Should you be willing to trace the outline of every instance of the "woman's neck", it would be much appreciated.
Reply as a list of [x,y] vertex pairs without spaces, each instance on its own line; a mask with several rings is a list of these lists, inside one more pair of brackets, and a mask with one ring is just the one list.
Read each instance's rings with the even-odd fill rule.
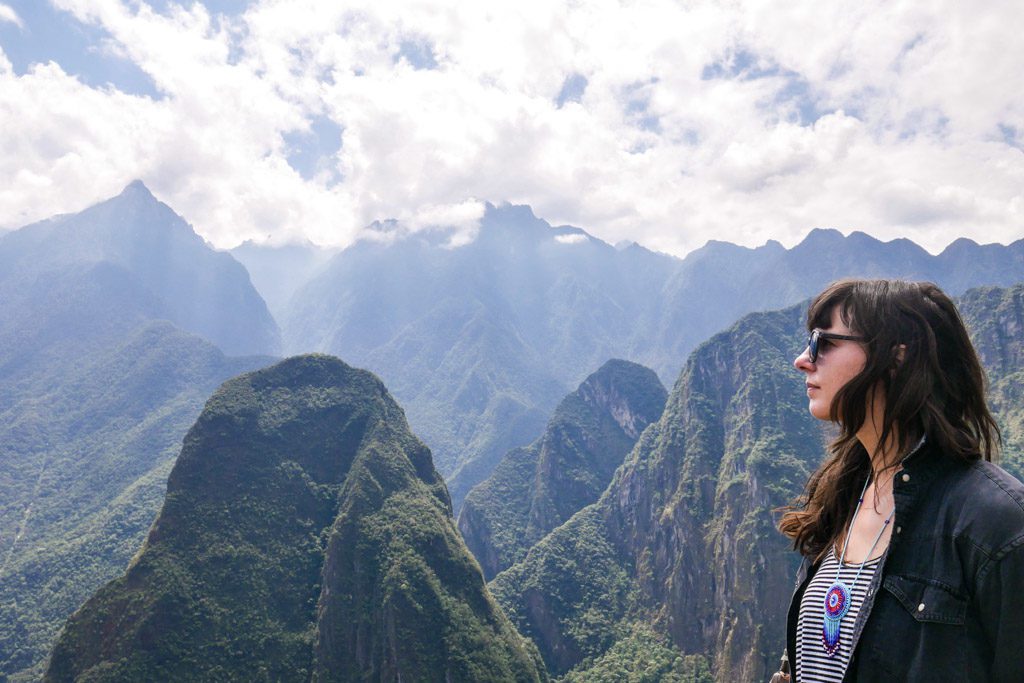
[[893,466],[899,460],[899,437],[894,425],[884,442],[881,444],[881,434],[884,421],[884,400],[880,395],[881,391],[876,391],[869,405],[865,421],[856,434],[857,438],[869,456],[871,461],[873,479],[877,481],[882,473]]
[[885,471],[891,470],[900,458],[898,436],[894,433],[890,433],[884,444],[880,444],[880,436],[877,431],[871,430],[867,434],[863,428],[857,435],[858,439],[870,458],[873,479],[878,480]]

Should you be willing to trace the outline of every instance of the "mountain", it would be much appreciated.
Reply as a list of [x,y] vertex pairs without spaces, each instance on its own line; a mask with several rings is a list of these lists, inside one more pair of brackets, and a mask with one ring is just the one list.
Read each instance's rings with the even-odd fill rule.
[[152,300],[154,310],[183,330],[199,334],[230,355],[273,354],[280,350],[280,334],[260,295],[255,291],[244,268],[228,254],[215,251],[166,205],[156,200],[140,180],[128,185],[120,195],[72,215],[58,216],[0,236],[0,293],[8,305],[33,305],[23,294],[25,290],[76,269],[86,269],[100,264],[119,268],[133,286]]
[[38,680],[43,662],[63,621],[97,588],[121,572],[144,537],[163,497],[165,479],[184,435],[210,393],[227,378],[271,362],[267,356],[229,357],[200,333],[238,350],[274,347],[277,330],[242,267],[229,256],[213,251],[140,183],[133,183],[118,197],[71,216],[59,217],[0,236],[0,680]]
[[962,239],[935,257],[908,240],[882,242],[857,231],[845,237],[836,230],[816,229],[791,250],[773,241],[754,249],[713,241],[680,260],[633,244],[616,248],[573,226],[553,227],[524,206],[487,206],[474,241],[455,247],[443,231],[408,233],[396,222],[377,224],[367,231],[374,235],[341,252],[293,296],[280,320],[288,352],[323,351],[336,354],[380,374],[407,408],[411,424],[432,447],[457,509],[470,489],[488,477],[507,450],[533,442],[560,399],[608,358],[623,358],[653,368],[665,383],[675,380],[687,355],[706,339],[750,312],[778,309],[801,301],[843,276],[881,276],[933,280],[955,295],[979,285],[1005,285],[1024,279],[1024,239],[1009,245],[978,245]]
[[443,480],[433,468],[430,452],[409,430],[402,411],[376,377],[327,356],[302,356],[228,381],[215,392],[187,436],[169,479],[163,508],[126,574],[105,586],[69,619],[56,646],[44,680],[247,680],[546,681],[543,669],[491,599],[478,568],[457,534]]
[[[56,327],[80,331],[81,337],[40,347],[38,364],[26,364],[18,377],[6,376],[0,396],[0,553],[0,680],[38,680],[41,666],[63,621],[98,587],[121,572],[145,536],[164,494],[164,483],[185,432],[200,412],[204,400],[225,378],[267,363],[265,357],[228,358],[210,343],[162,321],[143,322],[120,335],[102,336],[62,318]],[[129,291],[115,286],[96,297],[113,306]],[[93,321],[114,327],[117,321],[134,322],[130,317]],[[81,296],[68,305],[97,303]],[[96,314],[98,307],[84,304],[83,309]]]
[[479,562],[487,579],[523,558],[527,550],[549,532],[584,507],[596,501],[643,430],[662,414],[667,393],[653,371],[628,361],[610,360],[591,375],[559,404],[541,437],[529,446],[510,450],[487,480],[472,489],[459,515],[458,524],[464,540]]
[[[488,206],[475,241],[454,249],[434,232],[406,235],[390,242],[364,240],[337,255],[318,276],[296,293],[281,324],[289,351],[319,350],[337,354],[380,374],[408,411],[412,427],[432,446],[440,471],[448,477],[456,507],[467,490],[487,476],[506,450],[535,440],[561,397],[614,353],[615,340],[628,325],[633,310],[649,304],[655,282],[667,275],[675,260],[637,247],[621,252],[575,228],[554,228],[534,216],[527,206]],[[461,482],[457,471],[474,458],[485,464]]]
[[778,656],[785,625],[764,615],[782,614],[795,559],[773,527],[771,510],[791,500],[822,455],[823,435],[807,412],[801,384],[789,364],[799,344],[802,310],[798,308],[748,316],[692,353],[658,421],[647,428],[599,501],[581,511],[531,549],[524,560],[495,578],[491,588],[522,632],[535,640],[552,674],[574,671],[584,681],[589,667],[608,667],[607,655],[635,623],[652,628],[683,654],[698,656],[692,666],[710,668],[718,680],[756,680]]
[[1007,288],[987,287],[970,290],[959,299],[958,305],[987,373],[989,382],[988,393],[990,407],[1000,426],[1003,442],[1000,465],[1024,482],[1024,283]]
[[[751,314],[699,347],[689,358],[658,421],[647,428],[598,501],[582,510],[531,548],[524,559],[496,576],[489,586],[521,632],[535,641],[552,675],[568,674],[564,680],[626,680],[640,656],[662,664],[665,680],[767,680],[784,644],[785,614],[797,558],[774,526],[774,510],[795,498],[823,455],[828,432],[808,415],[802,383],[790,364],[803,343],[804,304],[780,311]],[[958,302],[990,378],[990,402],[1005,435],[1002,465],[1020,478],[1024,469],[1024,284],[1010,287],[969,290]]]
[[320,268],[335,254],[334,250],[322,248],[308,242],[275,246],[248,240],[230,250],[230,254],[246,268],[255,287],[265,301],[275,320],[287,315],[287,305],[296,291],[317,274]]

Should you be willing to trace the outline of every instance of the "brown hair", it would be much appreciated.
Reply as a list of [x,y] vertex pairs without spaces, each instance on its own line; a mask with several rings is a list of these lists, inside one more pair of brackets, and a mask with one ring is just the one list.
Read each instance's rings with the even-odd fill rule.
[[785,508],[778,527],[802,554],[820,558],[846,528],[857,497],[871,469],[871,458],[855,435],[863,424],[878,385],[886,403],[878,447],[891,442],[904,455],[923,437],[939,452],[968,462],[983,458],[991,461],[1001,437],[984,399],[985,375],[961,317],[951,299],[934,284],[891,280],[841,280],[830,285],[811,303],[807,316],[808,329],[830,327],[832,311],[837,309],[843,322],[865,340],[867,359],[864,369],[838,391],[830,408],[830,419],[839,424],[840,434],[830,445],[830,455],[810,478],[804,494],[795,505]]

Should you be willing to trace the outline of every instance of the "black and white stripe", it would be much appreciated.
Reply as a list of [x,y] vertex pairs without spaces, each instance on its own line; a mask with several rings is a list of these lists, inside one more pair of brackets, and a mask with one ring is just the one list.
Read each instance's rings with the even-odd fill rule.
[[875,559],[865,564],[854,586],[853,582],[857,574],[860,564],[844,564],[839,572],[839,577],[851,590],[850,610],[842,620],[840,631],[840,647],[833,657],[826,656],[822,641],[822,634],[824,623],[824,602],[826,593],[835,581],[839,562],[833,549],[826,557],[804,592],[801,602],[798,620],[796,650],[798,682],[803,683],[841,682],[849,661],[853,626],[880,558]]

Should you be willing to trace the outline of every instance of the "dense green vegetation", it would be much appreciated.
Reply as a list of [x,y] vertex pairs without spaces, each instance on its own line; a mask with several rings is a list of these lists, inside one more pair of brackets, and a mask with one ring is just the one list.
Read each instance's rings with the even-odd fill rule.
[[[659,420],[645,431],[604,495],[530,550],[525,560],[493,579],[492,590],[523,632],[535,640],[552,673],[583,672],[632,631],[630,625],[645,622],[683,654],[705,658],[720,680],[750,680],[767,671],[782,639],[782,624],[765,622],[763,614],[782,612],[794,560],[773,528],[772,510],[799,493],[808,472],[821,456],[822,435],[806,411],[805,399],[788,363],[801,337],[801,310],[796,308],[780,312],[751,315],[706,343],[691,356]],[[628,652],[633,645],[623,644],[618,652]]]
[[985,287],[969,291],[957,302],[988,375],[990,405],[999,423],[1003,440],[1000,464],[1024,482],[1024,283],[1010,288]]
[[637,364],[612,359],[587,378],[578,389],[564,398],[550,419],[543,435],[528,447],[514,449],[507,453],[489,478],[469,493],[459,517],[459,527],[467,544],[480,563],[488,579],[524,557],[528,548],[585,506],[597,500],[643,429],[661,415],[667,394],[654,372]]
[[114,344],[107,350],[79,357],[69,354],[57,373],[33,372],[33,365],[22,366],[23,374],[8,383],[19,391],[9,393],[0,420],[11,427],[0,434],[0,519],[3,531],[0,568],[0,674],[34,679],[60,625],[95,589],[121,572],[141,543],[164,494],[164,483],[188,425],[197,417],[207,396],[224,378],[267,362],[261,358],[228,360],[214,346],[163,323],[144,324],[122,344]]
[[188,435],[168,482],[165,503],[144,545],[124,576],[106,585],[69,620],[53,654],[46,680],[291,680],[534,681],[544,679],[543,668],[488,595],[478,568],[455,531],[445,484],[433,468],[429,450],[409,432],[403,413],[375,376],[323,355],[294,358],[227,382],[213,395]]
[[594,659],[586,659],[575,669],[560,679],[564,683],[714,683],[706,658],[699,655],[681,655],[666,638],[654,632],[649,625],[642,623],[623,624],[624,635],[600,656]]
[[225,378],[270,362],[269,357],[227,358],[217,346],[193,334],[200,333],[235,351],[273,348],[277,329],[239,264],[208,247],[181,219],[137,182],[119,196],[77,214],[59,217],[0,236],[0,643],[0,679],[37,680],[55,635],[70,613],[103,583],[120,574],[143,540],[163,497],[165,480],[188,427],[199,414],[205,399]]

